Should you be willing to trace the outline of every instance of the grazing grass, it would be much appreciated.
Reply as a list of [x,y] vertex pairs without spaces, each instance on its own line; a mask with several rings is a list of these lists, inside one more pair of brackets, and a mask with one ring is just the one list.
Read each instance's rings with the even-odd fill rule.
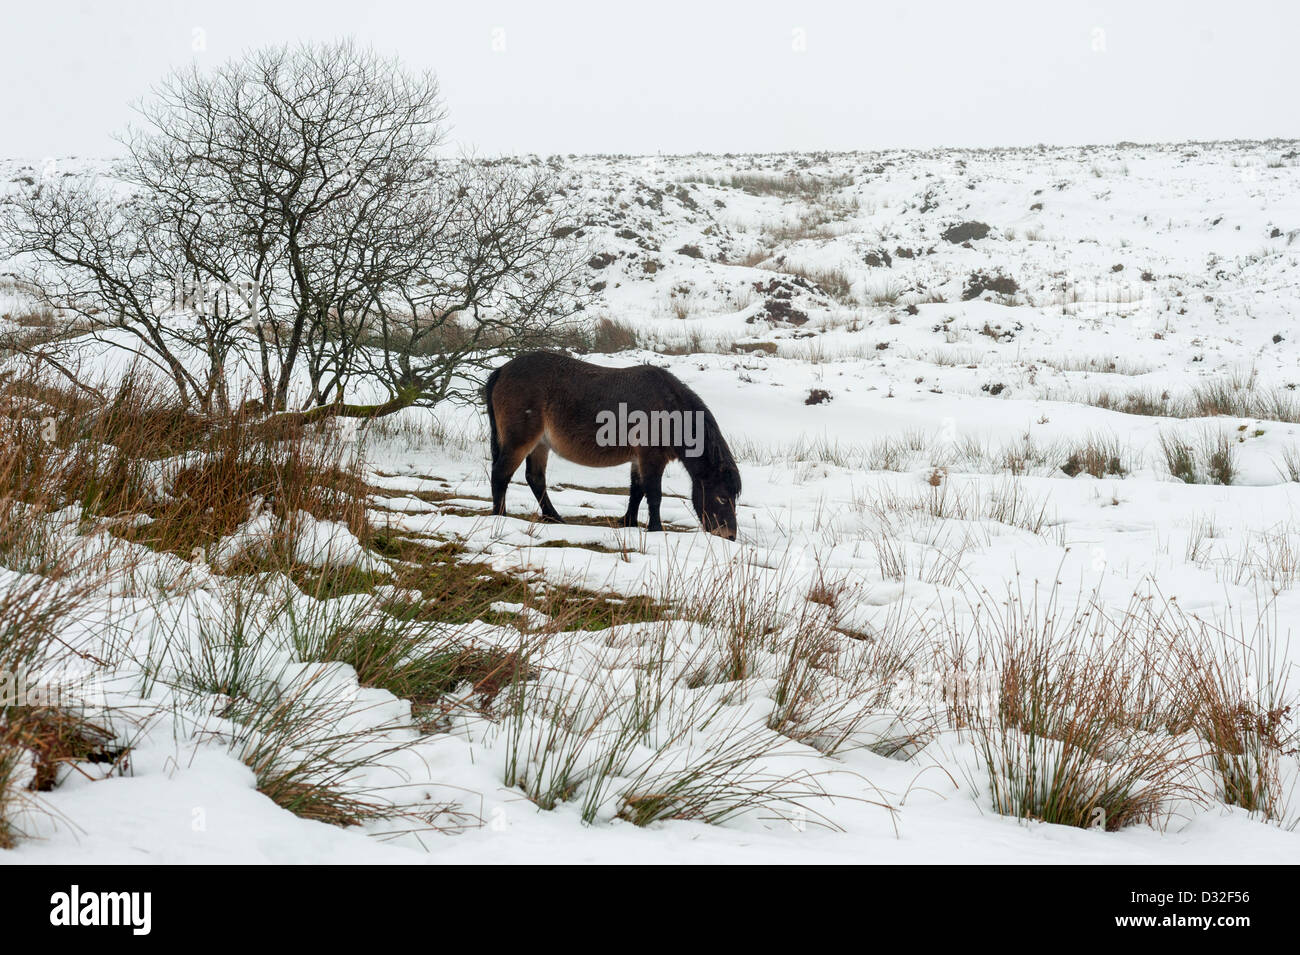
[[380,760],[410,745],[384,731],[401,729],[396,726],[363,732],[347,728],[346,718],[355,718],[358,708],[346,690],[335,689],[328,680],[329,669],[317,668],[305,673],[286,689],[254,697],[233,698],[223,715],[236,727],[230,736],[231,751],[254,772],[256,788],[278,805],[304,818],[339,826],[353,826],[372,821],[392,821],[406,814],[402,807],[382,798],[373,788],[361,785],[356,778]]
[[1086,473],[1098,479],[1109,476],[1123,477],[1133,469],[1127,462],[1126,451],[1114,435],[1091,435],[1081,444],[1076,446],[1069,451],[1060,469],[1068,476],[1073,477],[1081,473]]
[[1278,473],[1283,479],[1292,483],[1300,483],[1300,446],[1292,445],[1283,450],[1281,463],[1277,467]]
[[755,171],[740,171],[716,176],[694,176],[683,178],[682,182],[694,182],[722,188],[733,189],[757,196],[771,196],[786,199],[814,200],[853,184],[853,177],[848,175],[816,176],[794,172],[774,173]]
[[1291,522],[1285,521],[1266,529],[1246,533],[1235,550],[1226,549],[1224,545],[1215,546],[1206,539],[1214,537],[1214,529],[1201,522],[1194,524],[1189,538],[1187,560],[1203,568],[1211,569],[1236,585],[1261,585],[1275,594],[1300,584],[1300,538]]
[[[488,702],[518,668],[517,656],[505,650],[474,646],[441,625],[415,623],[389,615],[384,597],[368,594],[325,600],[267,586],[268,576],[231,579],[219,604],[200,592],[194,595],[198,633],[178,624],[152,634],[142,668],[146,674],[145,694],[150,697],[160,685],[181,700],[205,701],[222,720],[204,733],[222,743],[253,770],[258,790],[284,808],[303,817],[344,827],[382,821],[408,829],[439,826],[424,805],[366,782],[367,775],[416,742],[411,729],[439,731],[446,696],[462,688]],[[410,704],[409,718],[357,693],[357,686],[382,688]]]
[[0,446],[0,496],[55,509],[75,505],[85,518],[111,518],[113,533],[151,548],[188,558],[231,533],[264,509],[285,526],[284,541],[292,541],[299,514],[344,524],[362,541],[368,537],[361,459],[327,432],[295,427],[272,432],[242,414],[222,419],[203,419],[176,408],[160,385],[131,375],[106,392],[103,404],[71,386],[46,386],[33,374],[0,384],[9,415],[0,421],[8,438]]
[[1205,431],[1197,439],[1189,439],[1174,433],[1161,433],[1159,441],[1166,467],[1170,476],[1186,484],[1212,484],[1231,485],[1237,476],[1234,441],[1228,434],[1210,429]]
[[[786,819],[834,825],[821,815],[832,798],[868,801],[892,814],[891,802],[829,757],[856,748],[904,761],[953,731],[974,745],[962,756],[981,805],[1010,817],[1111,831],[1141,824],[1161,828],[1187,808],[1214,799],[1286,826],[1293,820],[1285,786],[1297,741],[1290,694],[1274,648],[1257,633],[1228,633],[1147,594],[1116,614],[1096,599],[972,594],[971,572],[1000,534],[1034,548],[1064,541],[1042,486],[1022,475],[1121,477],[1133,470],[1129,450],[1110,433],[1049,445],[1024,436],[1003,445],[909,431],[857,445],[816,438],[781,450],[735,443],[740,457],[793,465],[800,476],[822,463],[889,474],[853,483],[855,498],[813,519],[831,559],[784,566],[767,551],[732,551],[638,596],[599,591],[527,568],[504,570],[496,546],[380,527],[362,458],[327,429],[268,432],[249,418],[201,419],[178,413],[142,379],[130,378],[95,402],[80,390],[12,377],[0,382],[6,406],[0,455],[0,565],[71,585],[62,589],[0,591],[0,671],[46,669],[62,661],[60,633],[103,576],[96,557],[49,530],[51,513],[70,506],[82,529],[104,529],[109,549],[155,558],[203,556],[260,512],[275,517],[272,545],[202,572],[191,562],[199,587],[170,582],[151,597],[171,621],[144,631],[142,701],[174,707],[251,769],[258,792],[303,818],[349,827],[454,830],[467,824],[464,810],[414,797],[400,780],[423,737],[451,732],[500,756],[500,782],[545,811],[567,806],[585,823]],[[130,750],[117,724],[82,706],[0,707],[0,846],[14,845],[32,800],[74,771],[111,773]],[[1278,528],[1223,560],[1202,534],[1187,546],[1189,563],[1224,565],[1232,582],[1282,590],[1300,580],[1300,550],[1288,528]],[[1165,432],[1160,443],[1170,474],[1192,483],[1233,483],[1235,436],[1207,428],[1196,438]],[[302,515],[344,525],[374,560],[362,566],[311,565],[294,546]],[[1230,415],[1250,382],[1153,403]],[[927,600],[877,611],[861,594],[920,584]],[[446,513],[482,516],[450,490],[411,492]],[[604,318],[595,349],[623,350],[636,332]],[[433,434],[377,423],[372,437],[423,442]],[[937,700],[925,687],[937,666],[951,676]],[[953,474],[958,465],[1003,475],[995,480]],[[964,612],[954,609],[953,588],[970,598]],[[94,668],[123,662],[76,658]],[[577,546],[545,539],[536,548]],[[1288,454],[1282,473],[1300,474]]]
[[785,263],[779,267],[778,271],[801,278],[814,285],[828,297],[842,304],[851,305],[856,303],[852,293],[852,279],[845,270],[831,267],[809,267],[798,264]]
[[658,619],[670,613],[670,607],[646,595],[628,597],[610,593],[601,593],[573,585],[529,579],[526,575],[502,573],[470,557],[459,544],[404,537],[380,530],[373,539],[376,551],[393,559],[391,582],[408,596],[393,598],[389,612],[408,620],[461,624],[477,620],[514,624],[518,618],[491,609],[497,603],[517,604],[551,619],[551,627],[580,630],[602,630],[614,625]]
[[[1110,374],[1128,376],[1141,376],[1153,371],[1156,367],[1149,363],[1118,355],[1075,355],[1066,354],[1041,358],[1042,363],[1062,372],[1072,372]],[[1098,401],[1107,400],[1103,398]]]
[[[80,763],[97,762],[116,766],[126,749],[115,732],[99,723],[94,681],[84,675],[109,662],[72,650],[63,637],[83,613],[95,589],[103,579],[103,565],[66,558],[46,569],[47,576],[28,574],[15,580],[6,579],[0,590],[0,848],[11,848],[24,834],[16,817],[25,812],[40,812],[42,808],[33,793],[51,790],[65,770],[76,770]],[[12,537],[16,532],[11,524],[5,528]]]
[[1174,734],[1150,730],[1169,718],[1160,702],[1167,677],[1161,672],[1162,649],[1150,627],[1145,605],[1136,600],[1129,613],[1112,620],[1092,599],[1063,607],[1058,583],[1043,600],[1012,591],[1001,601],[984,594],[969,606],[967,616],[950,620],[955,655],[950,667],[958,676],[953,702],[956,724],[968,727],[980,756],[986,780],[975,786],[986,794],[995,812],[1023,819],[1112,832],[1137,823],[1165,827],[1181,802],[1203,798],[1195,786],[1195,758]]
[[891,279],[885,279],[869,285],[866,292],[866,302],[873,306],[882,308],[897,306],[908,287],[900,281]]
[[583,350],[603,354],[610,354],[642,348],[637,330],[633,326],[602,316],[595,323],[590,334],[590,341]]
[[[891,705],[899,679],[920,656],[916,630],[888,622],[869,640],[836,628],[834,608],[821,601],[790,600],[779,576],[760,566],[740,563],[701,580],[682,580],[669,586],[672,601],[698,608],[691,622],[662,621],[637,630],[634,641],[613,641],[604,659],[595,659],[558,634],[547,639],[547,656],[557,662],[506,688],[500,706],[507,757],[503,782],[518,787],[543,810],[573,802],[587,824],[619,817],[641,827],[667,818],[716,823],[757,810],[786,819],[793,812],[819,818],[810,801],[827,795],[818,772],[771,768],[769,760],[808,752],[790,744],[795,739],[829,754],[852,746],[874,746],[897,753],[925,738],[924,727],[871,718]],[[757,719],[741,701],[754,691],[769,695],[774,707],[767,719]]]
[[1201,740],[1203,761],[1215,780],[1214,797],[1227,804],[1241,807],[1266,821],[1294,827],[1300,820],[1292,818],[1288,787],[1283,770],[1284,761],[1294,758],[1300,737],[1295,718],[1295,696],[1289,685],[1286,642],[1278,637],[1275,605],[1263,603],[1255,620],[1239,614],[1235,624],[1205,620],[1174,607],[1170,613],[1170,628],[1180,635],[1171,645],[1171,654],[1180,678],[1177,691],[1183,704],[1174,730],[1191,730]]
[[456,627],[437,621],[392,615],[390,604],[377,598],[342,610],[332,607],[333,602],[310,601],[303,610],[289,609],[291,635],[297,656],[304,661],[345,663],[352,667],[361,686],[382,688],[420,708],[428,708],[464,682],[486,702],[490,702],[503,683],[516,678],[522,659],[521,652],[467,645]]
[[1087,404],[1128,414],[1176,418],[1230,417],[1300,423],[1300,399],[1294,391],[1284,388],[1265,390],[1258,388],[1253,375],[1245,378],[1230,377],[1202,383],[1180,396],[1140,389],[1122,393],[1103,391],[1079,397]]
[[1192,444],[1176,436],[1161,434],[1160,443],[1169,475],[1187,484],[1200,483],[1196,457],[1196,449]]
[[1134,415],[1157,417],[1184,417],[1178,413],[1182,405],[1178,403],[1172,403],[1167,391],[1158,395],[1153,392],[1139,390],[1121,394],[1104,391],[1082,398],[1086,403],[1108,410]]

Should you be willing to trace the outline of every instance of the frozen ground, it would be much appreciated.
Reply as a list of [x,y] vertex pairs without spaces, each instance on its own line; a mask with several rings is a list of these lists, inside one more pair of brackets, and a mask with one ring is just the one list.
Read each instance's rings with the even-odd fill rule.
[[[411,706],[335,663],[323,674],[295,661],[282,619],[265,621],[265,672],[286,689],[308,683],[374,755],[353,771],[348,785],[406,805],[436,806],[425,829],[385,822],[344,829],[296,817],[259,793],[237,751],[243,736],[209,699],[198,704],[140,676],[161,628],[201,642],[204,622],[231,614],[226,580],[200,567],[201,587],[147,595],[126,584],[69,640],[86,650],[109,642],[122,652],[105,690],[131,744],[130,768],[93,781],[75,771],[24,816],[25,839],[0,861],[39,862],[1293,862],[1300,858],[1295,749],[1277,757],[1286,808],[1271,822],[1217,799],[1213,768],[1194,769],[1205,799],[1176,799],[1157,823],[1105,832],[1010,819],[995,813],[977,746],[949,710],[950,648],[977,633],[975,609],[1057,598],[1066,614],[1089,603],[1118,619],[1146,597],[1243,638],[1253,654],[1242,675],[1253,686],[1267,657],[1284,677],[1298,655],[1286,639],[1300,624],[1300,393],[1300,145],[1275,142],[880,154],[553,159],[568,195],[585,207],[593,317],[635,338],[615,353],[586,356],[612,366],[647,360],[677,373],[714,411],[742,466],[740,541],[733,545],[698,532],[683,471],[669,469],[662,536],[592,524],[542,525],[520,473],[502,520],[488,516],[485,425],[476,407],[412,413],[362,436],[374,487],[372,520],[406,537],[460,542],[470,560],[553,583],[702,604],[757,601],[764,621],[742,679],[726,679],[727,625],[679,619],[549,635],[536,652],[539,672],[517,718],[453,705],[435,731],[411,729]],[[563,516],[620,516],[626,472],[587,470],[551,457],[552,499]],[[634,825],[635,809],[685,777],[714,787],[709,807],[736,805],[718,824],[669,817]],[[788,663],[808,626],[834,642],[810,710],[788,713]],[[340,528],[313,526],[303,560],[377,562]],[[527,611],[517,627],[480,621],[463,626],[463,640],[512,649],[537,633]],[[1194,470],[1173,477],[1165,448],[1185,439]],[[1105,448],[1097,477],[1079,465],[1086,446]],[[10,161],[3,179],[40,178],[45,170]],[[910,646],[907,667],[882,664],[879,653]],[[1003,281],[981,293],[971,277]]]

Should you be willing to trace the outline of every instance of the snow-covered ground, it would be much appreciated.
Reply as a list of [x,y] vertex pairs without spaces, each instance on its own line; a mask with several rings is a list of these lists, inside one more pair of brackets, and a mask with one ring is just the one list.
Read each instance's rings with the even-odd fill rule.
[[[583,206],[592,298],[587,315],[631,330],[640,347],[585,358],[614,366],[648,361],[671,370],[706,400],[735,451],[745,480],[735,545],[699,532],[680,467],[665,476],[664,535],[591,524],[541,525],[521,471],[509,492],[507,518],[489,516],[485,419],[474,406],[410,413],[361,434],[374,487],[372,521],[408,538],[459,542],[467,556],[499,571],[628,596],[642,594],[713,613],[537,637],[536,618],[458,625],[453,637],[490,648],[538,644],[518,715],[494,712],[465,697],[432,727],[413,728],[410,703],[359,683],[350,666],[298,662],[291,614],[256,618],[263,635],[256,671],[290,695],[324,697],[329,724],[357,732],[351,788],[428,811],[426,828],[385,820],[345,829],[297,817],[260,793],[242,754],[249,734],[215,702],[163,688],[160,632],[182,647],[207,645],[237,609],[219,572],[151,554],[146,579],[186,578],[187,587],[120,586],[67,640],[84,649],[111,643],[119,661],[102,687],[131,753],[127,765],[67,775],[21,818],[26,838],[0,858],[10,862],[1295,862],[1300,856],[1296,750],[1278,755],[1285,807],[1270,822],[1217,798],[1214,771],[1202,761],[1190,771],[1205,798],[1178,798],[1156,822],[1109,832],[1011,819],[995,812],[974,734],[948,709],[953,648],[980,636],[979,612],[1058,601],[1063,616],[1092,605],[1114,620],[1157,604],[1244,638],[1243,683],[1254,685],[1267,657],[1281,680],[1300,655],[1286,640],[1300,625],[1300,326],[1300,144],[1274,142],[820,155],[553,158],[567,196]],[[551,499],[563,516],[621,516],[627,473],[585,469],[551,457]],[[356,562],[383,569],[341,526],[311,523],[298,549],[304,563]],[[816,706],[792,716],[788,684],[801,633],[834,642],[813,668]],[[637,817],[666,791],[710,785],[701,819]],[[728,678],[737,596],[761,605],[741,679]],[[1166,447],[1180,439],[1190,446],[1198,484],[1171,476]],[[1087,444],[1106,449],[1098,477],[1075,465]],[[0,167],[5,182],[43,172],[12,161]],[[1236,402],[1210,417],[1208,394]]]

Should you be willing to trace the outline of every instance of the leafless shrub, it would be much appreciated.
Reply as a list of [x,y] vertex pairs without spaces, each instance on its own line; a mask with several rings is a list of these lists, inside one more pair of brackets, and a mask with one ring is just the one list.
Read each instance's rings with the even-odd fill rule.
[[[182,407],[207,414],[231,411],[227,370],[244,361],[255,370],[266,410],[287,410],[294,376],[304,374],[310,385],[304,406],[318,415],[371,417],[444,399],[491,361],[491,350],[537,347],[580,305],[576,283],[581,261],[569,236],[573,231],[547,168],[506,162],[438,161],[433,153],[443,137],[444,112],[437,83],[348,42],[257,51],[212,71],[180,70],[165,79],[142,108],[143,126],[129,135],[125,183],[133,198],[123,203],[92,178],[67,177],[20,192],[6,205],[0,235],[7,252],[26,262],[23,278],[47,306],[77,318],[92,336],[128,346],[173,385]],[[389,400],[370,405],[345,404],[348,390],[363,377],[388,390]]]

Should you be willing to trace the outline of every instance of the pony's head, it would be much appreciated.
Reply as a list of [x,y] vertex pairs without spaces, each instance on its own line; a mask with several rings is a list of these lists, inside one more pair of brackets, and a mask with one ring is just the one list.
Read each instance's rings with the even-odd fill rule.
[[715,469],[700,470],[692,477],[692,504],[704,530],[733,542],[737,536],[736,503],[741,491],[741,481],[739,473],[728,452],[726,462]]
[[692,479],[692,504],[704,530],[728,540],[735,540],[737,536],[736,504],[741,492],[741,477],[734,458],[714,416],[695,393],[675,378],[667,375],[685,408],[699,416],[703,426],[700,442],[690,447],[678,448],[678,455]]

